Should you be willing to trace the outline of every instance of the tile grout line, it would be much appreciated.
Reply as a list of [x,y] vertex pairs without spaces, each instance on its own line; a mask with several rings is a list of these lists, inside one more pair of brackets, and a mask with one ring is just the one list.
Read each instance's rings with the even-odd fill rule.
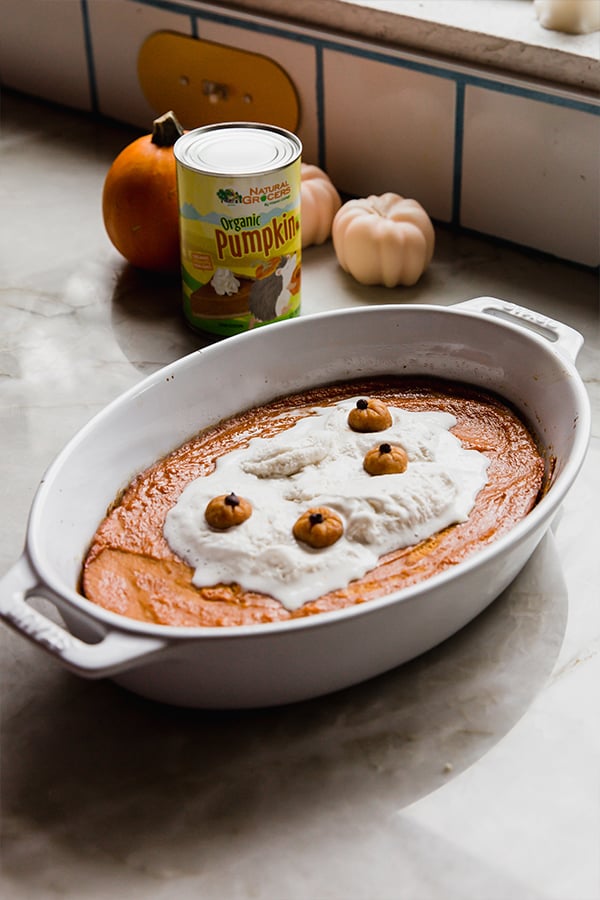
[[88,0],[80,0],[80,6],[84,40],[84,45],[88,78],[88,86],[90,98],[91,109],[93,113],[98,114],[100,110],[99,109],[98,95],[97,86],[90,19],[89,15]]
[[465,100],[465,85],[460,79],[456,83],[455,106],[454,160],[453,164],[452,203],[451,221],[454,226],[460,226],[461,208],[462,177]]
[[317,126],[317,142],[318,164],[326,172],[327,159],[325,128],[325,99],[324,84],[323,55],[322,48],[316,44],[315,49],[316,75],[316,82],[315,86],[316,94]]

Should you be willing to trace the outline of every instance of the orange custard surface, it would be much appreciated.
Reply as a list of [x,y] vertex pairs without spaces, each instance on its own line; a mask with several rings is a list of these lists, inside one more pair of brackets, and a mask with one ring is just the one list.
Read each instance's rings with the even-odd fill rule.
[[[82,568],[81,585],[85,597],[109,610],[137,620],[171,626],[235,626],[282,621],[364,603],[426,579],[457,564],[510,529],[532,509],[542,492],[545,462],[530,431],[514,410],[497,396],[460,383],[429,379],[385,377],[328,385],[276,400],[263,406],[248,410],[203,431],[136,477],[116,501],[97,530]],[[271,596],[244,590],[238,583],[197,587],[191,582],[195,571],[173,552],[163,535],[164,520],[186,486],[193,480],[212,472],[217,458],[244,445],[254,436],[269,437],[310,413],[311,407],[331,405],[342,399],[362,395],[411,411],[442,411],[452,413],[458,422],[451,430],[466,449],[478,450],[488,457],[487,483],[479,492],[467,521],[443,529],[420,543],[383,555],[374,569],[342,588],[314,598],[292,612]]]

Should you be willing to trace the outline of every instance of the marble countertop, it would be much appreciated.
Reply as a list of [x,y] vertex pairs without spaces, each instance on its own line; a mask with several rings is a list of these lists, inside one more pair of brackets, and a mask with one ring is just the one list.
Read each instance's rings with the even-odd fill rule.
[[[181,711],[142,700],[107,681],[91,682],[70,675],[35,646],[1,625],[2,865],[0,891],[7,900],[40,898],[258,900],[595,900],[599,897],[600,796],[599,645],[597,506],[600,489],[600,344],[597,276],[589,271],[473,236],[438,229],[435,260],[417,287],[393,290],[361,287],[339,270],[330,244],[306,251],[303,266],[303,312],[383,302],[448,304],[479,295],[497,295],[571,324],[586,337],[577,364],[591,396],[594,420],[590,450],[581,474],[564,502],[561,516],[514,584],[475,621],[441,646],[393,672],[329,697],[283,708],[240,712]],[[153,277],[126,268],[105,237],[100,211],[102,181],[113,157],[135,134],[126,128],[6,93],[2,109],[0,406],[2,493],[0,575],[8,570],[21,553],[29,507],[44,469],[73,434],[100,408],[143,376],[204,344],[181,320],[178,281]]]

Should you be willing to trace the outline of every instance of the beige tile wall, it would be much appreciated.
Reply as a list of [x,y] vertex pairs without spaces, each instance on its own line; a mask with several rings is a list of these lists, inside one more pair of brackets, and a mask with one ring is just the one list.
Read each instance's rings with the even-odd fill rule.
[[434,218],[447,222],[452,219],[452,199],[456,89],[451,80],[382,61],[326,48],[324,52],[324,110],[325,158],[330,175],[341,190],[362,195],[392,191],[418,200]]
[[590,265],[598,262],[600,197],[598,153],[600,147],[599,116],[560,104],[560,95],[555,95],[551,103],[480,87],[467,86],[465,100],[463,155],[462,163],[461,222],[464,226]]
[[267,55],[285,69],[296,87],[302,113],[297,131],[304,144],[304,159],[322,165],[342,192],[359,195],[391,190],[419,200],[435,220],[510,241],[588,266],[600,264],[599,197],[600,100],[585,94],[505,76],[497,72],[451,65],[445,61],[354,38],[233,11],[221,5],[179,0],[4,0],[0,12],[0,77],[6,86],[148,129],[155,112],[144,96],[137,75],[137,57],[143,41],[155,31],[169,30]]

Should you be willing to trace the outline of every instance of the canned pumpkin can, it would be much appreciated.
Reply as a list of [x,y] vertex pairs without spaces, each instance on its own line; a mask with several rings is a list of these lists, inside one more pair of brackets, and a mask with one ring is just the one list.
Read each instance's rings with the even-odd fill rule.
[[197,330],[228,336],[259,326],[299,315],[301,299],[301,225],[300,221],[301,143],[297,136],[283,129],[259,123],[234,122],[197,128],[186,133],[175,143],[181,244],[181,266],[184,315],[190,325]]

